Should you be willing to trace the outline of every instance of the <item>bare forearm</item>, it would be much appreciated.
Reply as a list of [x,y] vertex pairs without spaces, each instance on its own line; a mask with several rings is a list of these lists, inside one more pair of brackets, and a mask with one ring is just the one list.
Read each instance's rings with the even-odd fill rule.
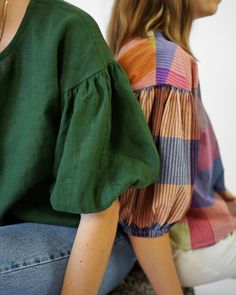
[[172,256],[172,252],[168,233],[164,236],[156,238],[148,238],[130,237],[131,242],[140,264],[157,294],[160,295],[183,295],[182,291],[175,267]]
[[62,291],[62,295],[93,295],[97,294],[105,272],[114,240],[117,227],[118,217],[118,212],[119,208],[116,202],[108,209],[100,213],[83,215],[81,220],[71,253],[66,272]]

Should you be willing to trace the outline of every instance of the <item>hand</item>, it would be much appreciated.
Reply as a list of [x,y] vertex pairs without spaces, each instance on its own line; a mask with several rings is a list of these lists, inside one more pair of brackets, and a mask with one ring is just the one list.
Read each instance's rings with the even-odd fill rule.
[[228,206],[229,211],[232,216],[236,216],[236,198],[233,199],[233,200],[226,202],[227,208]]
[[236,198],[230,191],[226,190],[222,192],[217,192],[218,195],[223,199],[224,199],[225,202],[230,202],[235,201]]
[[229,211],[232,216],[236,216],[236,197],[229,191],[228,190],[221,192],[217,192],[218,195],[225,201]]

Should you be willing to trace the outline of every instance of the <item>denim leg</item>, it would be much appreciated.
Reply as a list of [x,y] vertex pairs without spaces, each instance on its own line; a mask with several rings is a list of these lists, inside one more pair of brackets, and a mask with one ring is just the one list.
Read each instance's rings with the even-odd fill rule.
[[[77,229],[65,227],[49,225],[26,223],[0,227],[0,295],[59,295],[68,259]],[[105,277],[100,290],[99,295],[105,295],[119,284],[119,283],[127,274],[134,264],[135,257],[130,245],[126,238],[122,233],[118,233],[113,248],[110,260]]]

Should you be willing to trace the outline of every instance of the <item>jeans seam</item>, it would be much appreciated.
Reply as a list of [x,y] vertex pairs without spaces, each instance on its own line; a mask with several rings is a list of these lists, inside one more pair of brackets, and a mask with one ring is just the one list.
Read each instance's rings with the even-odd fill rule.
[[0,271],[0,276],[6,274],[14,272],[23,270],[42,265],[52,263],[56,261],[59,261],[64,259],[68,259],[69,257],[69,255],[64,255],[66,256],[55,258],[56,259],[47,260],[33,264],[28,265],[24,266],[21,266],[17,268],[11,269],[4,271]]

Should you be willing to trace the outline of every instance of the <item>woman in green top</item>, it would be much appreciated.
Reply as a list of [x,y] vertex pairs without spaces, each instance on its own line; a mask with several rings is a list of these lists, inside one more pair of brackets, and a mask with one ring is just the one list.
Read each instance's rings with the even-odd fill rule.
[[[84,12],[60,0],[4,0],[0,0],[0,139],[0,285],[0,294],[34,295],[59,294],[62,286],[62,294],[96,294],[105,271],[117,227],[119,204],[116,198],[130,186],[137,188],[145,186],[155,181],[158,173],[159,161],[151,135],[124,73],[115,62],[101,35],[96,23]],[[115,242],[107,271],[99,294],[106,294],[127,274],[135,259],[132,251],[125,237],[120,232]],[[72,251],[66,268],[71,246]],[[66,273],[63,282],[65,267]]]

